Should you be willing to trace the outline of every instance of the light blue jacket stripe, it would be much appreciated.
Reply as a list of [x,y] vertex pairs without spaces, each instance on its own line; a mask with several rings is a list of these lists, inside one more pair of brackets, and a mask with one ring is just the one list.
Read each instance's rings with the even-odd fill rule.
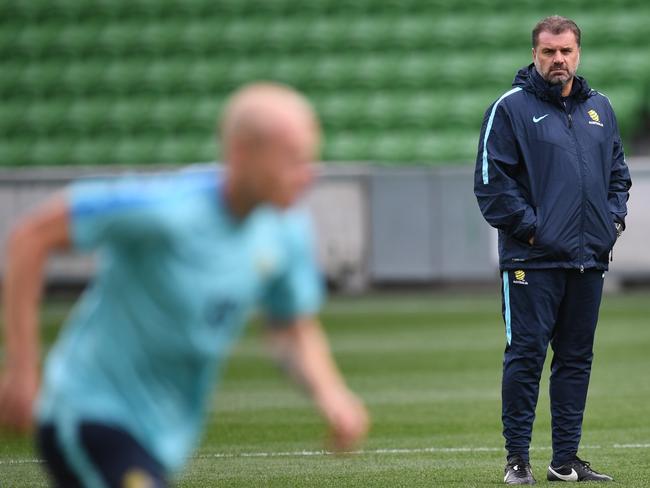
[[80,426],[77,420],[73,417],[69,415],[65,415],[56,425],[57,429],[57,440],[68,465],[74,473],[83,486],[89,488],[107,488],[103,479],[95,469],[92,463],[81,444],[80,435]]
[[505,308],[505,314],[506,336],[508,345],[511,345],[511,340],[512,336],[511,329],[511,314],[510,307],[509,284],[509,276],[508,271],[503,271],[503,293]]
[[487,146],[489,135],[491,131],[496,110],[500,102],[504,99],[512,94],[522,90],[522,87],[515,87],[501,96],[494,104],[491,111],[486,128],[484,135],[483,146],[482,172],[483,180],[483,184],[489,184],[488,167],[488,157]]

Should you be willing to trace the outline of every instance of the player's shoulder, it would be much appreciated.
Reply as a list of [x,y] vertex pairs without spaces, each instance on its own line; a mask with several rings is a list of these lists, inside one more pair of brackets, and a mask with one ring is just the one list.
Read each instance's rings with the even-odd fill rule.
[[491,105],[491,107],[498,106],[502,106],[509,105],[515,103],[520,103],[526,99],[527,95],[531,95],[523,87],[519,86],[515,86],[499,94],[494,100]]
[[74,201],[79,203],[80,210],[90,212],[105,210],[107,206],[114,210],[121,210],[142,208],[160,205],[170,202],[184,199],[191,194],[200,194],[214,191],[220,179],[217,168],[203,168],[199,169],[188,169],[145,174],[139,173],[128,173],[115,176],[111,175],[80,179],[71,184],[69,191]]
[[485,114],[486,118],[497,118],[505,114],[509,114],[524,109],[528,103],[532,103],[531,94],[522,87],[517,86],[503,92],[496,97],[488,107]]
[[[80,179],[72,183],[68,189],[68,200],[72,213],[76,216],[86,216],[130,213],[134,212],[151,216],[159,214],[163,221],[165,215],[178,214],[185,207],[201,200],[208,200],[207,196],[214,194],[218,185],[218,173],[215,168],[200,170],[178,170],[152,174],[132,173]],[[168,212],[171,207],[175,212]]]
[[593,104],[594,103],[599,104],[600,106],[612,111],[613,111],[613,105],[610,99],[606,93],[592,89],[591,89],[589,93],[588,101]]
[[208,167],[200,166],[192,166],[183,169],[155,174],[148,177],[141,181],[141,190],[153,198],[168,199],[185,198],[189,195],[211,193],[215,191],[218,187],[222,178],[220,169],[213,166]]
[[264,206],[258,213],[258,219],[264,228],[269,232],[274,234],[279,238],[281,242],[290,247],[313,241],[313,225],[310,213],[304,206],[298,205],[283,210],[270,206]]

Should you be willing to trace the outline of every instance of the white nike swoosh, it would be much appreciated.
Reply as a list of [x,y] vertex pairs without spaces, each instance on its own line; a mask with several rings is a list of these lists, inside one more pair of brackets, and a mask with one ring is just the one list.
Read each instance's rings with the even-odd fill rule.
[[549,115],[550,114],[546,114],[540,117],[533,117],[533,122],[536,123],[537,123]]
[[571,473],[567,475],[563,475],[559,473],[556,472],[553,468],[549,466],[549,471],[555,476],[559,479],[563,481],[578,481],[578,475],[576,471],[572,468]]

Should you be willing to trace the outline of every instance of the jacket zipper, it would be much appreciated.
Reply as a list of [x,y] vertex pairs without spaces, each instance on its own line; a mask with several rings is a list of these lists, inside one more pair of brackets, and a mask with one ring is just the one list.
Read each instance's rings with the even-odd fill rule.
[[579,270],[582,275],[584,272],[584,231],[585,209],[584,171],[583,166],[582,155],[573,124],[572,116],[567,107],[566,102],[563,102],[564,109],[568,117],[568,123],[576,148],[578,159],[578,166],[580,178],[581,200],[581,216],[579,240],[580,240],[580,265]]

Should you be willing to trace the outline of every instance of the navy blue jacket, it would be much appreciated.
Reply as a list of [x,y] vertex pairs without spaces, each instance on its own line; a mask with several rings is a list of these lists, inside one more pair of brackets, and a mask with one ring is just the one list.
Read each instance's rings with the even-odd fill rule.
[[[535,268],[608,269],[608,256],[617,238],[615,222],[625,225],[626,205],[631,182],[613,109],[605,96],[591,89],[583,77],[575,76],[571,93],[565,100],[561,96],[561,86],[548,84],[531,65],[518,71],[511,89],[490,106],[485,115],[479,142],[474,188],[481,212],[489,224],[499,229],[499,257],[501,270]],[[534,245],[529,245],[529,239],[534,236]]]

